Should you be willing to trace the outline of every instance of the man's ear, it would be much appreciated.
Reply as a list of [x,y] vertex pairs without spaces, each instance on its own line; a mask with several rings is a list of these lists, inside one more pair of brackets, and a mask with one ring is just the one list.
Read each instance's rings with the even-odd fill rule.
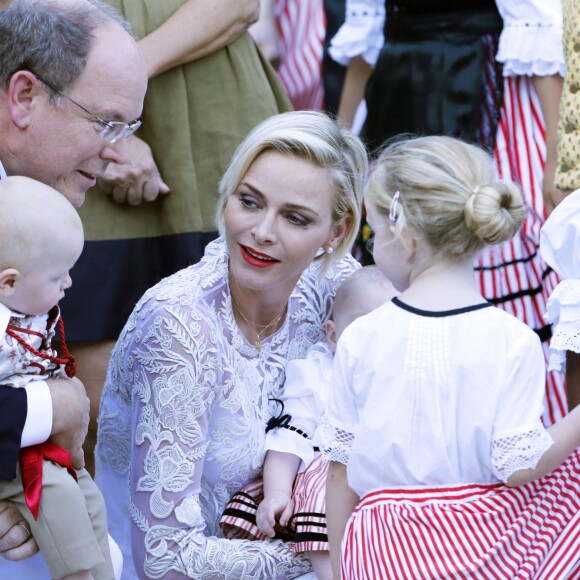
[[8,296],[12,296],[14,292],[17,278],[20,276],[20,272],[14,268],[6,268],[0,272],[0,296],[6,297]]
[[39,97],[41,89],[33,74],[28,71],[17,71],[11,78],[6,92],[9,112],[13,124],[18,128],[23,129],[27,128],[31,121],[31,114],[33,110],[35,97]]

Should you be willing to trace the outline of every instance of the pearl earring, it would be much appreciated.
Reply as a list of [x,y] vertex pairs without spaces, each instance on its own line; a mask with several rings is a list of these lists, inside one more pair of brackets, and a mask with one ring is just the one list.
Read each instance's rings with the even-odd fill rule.
[[326,253],[328,254],[332,254],[334,252],[334,248],[331,246],[330,246],[326,249]]

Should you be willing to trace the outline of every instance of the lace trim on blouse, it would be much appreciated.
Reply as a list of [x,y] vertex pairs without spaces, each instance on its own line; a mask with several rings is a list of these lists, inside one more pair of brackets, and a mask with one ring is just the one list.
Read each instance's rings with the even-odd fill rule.
[[565,372],[566,368],[566,355],[568,351],[580,353],[580,280],[570,279],[561,282],[551,295],[547,303],[547,311],[544,318],[553,325],[553,334],[550,344],[550,353],[549,370]]
[[502,481],[506,483],[510,476],[520,470],[527,469],[534,469],[544,454],[554,443],[551,437],[542,425],[538,423],[538,426],[525,432],[521,431],[503,434],[492,441],[491,454],[491,461],[495,475]]
[[360,56],[370,65],[374,66],[384,43],[384,35],[383,31],[385,19],[385,11],[384,2],[378,2],[371,0],[352,0],[346,2],[346,18],[344,23],[333,38],[329,50],[330,56],[341,65],[346,66],[353,57]]
[[319,437],[321,451],[326,460],[339,462],[346,465],[350,457],[351,450],[354,439],[354,435],[350,432],[337,426],[331,422],[326,413],[322,418],[317,433]]

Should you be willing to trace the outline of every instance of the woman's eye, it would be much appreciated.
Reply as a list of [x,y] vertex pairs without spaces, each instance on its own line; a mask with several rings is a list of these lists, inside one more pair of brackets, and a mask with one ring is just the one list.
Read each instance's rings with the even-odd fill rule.
[[258,207],[256,200],[250,197],[244,196],[240,196],[240,203],[241,203],[243,207],[250,209],[254,209]]
[[294,214],[290,214],[286,217],[290,223],[294,225],[304,226],[308,225],[309,221],[310,220],[308,220],[302,216]]

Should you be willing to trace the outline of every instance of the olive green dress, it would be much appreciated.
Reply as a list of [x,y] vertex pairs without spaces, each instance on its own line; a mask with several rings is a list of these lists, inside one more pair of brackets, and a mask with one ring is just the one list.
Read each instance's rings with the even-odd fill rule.
[[[250,35],[245,33],[233,43],[202,59],[171,69],[150,81],[138,136],[149,144],[162,176],[172,191],[154,202],[135,207],[117,203],[97,189],[90,191],[80,211],[87,239],[82,256],[72,272],[73,285],[61,305],[69,340],[99,340],[116,339],[135,304],[144,291],[166,276],[199,260],[208,241],[215,237],[214,213],[217,199],[217,185],[236,147],[253,127],[265,118],[292,107],[274,71],[260,53]],[[187,0],[106,0],[122,12],[132,25],[134,33],[140,38],[152,32]]]

